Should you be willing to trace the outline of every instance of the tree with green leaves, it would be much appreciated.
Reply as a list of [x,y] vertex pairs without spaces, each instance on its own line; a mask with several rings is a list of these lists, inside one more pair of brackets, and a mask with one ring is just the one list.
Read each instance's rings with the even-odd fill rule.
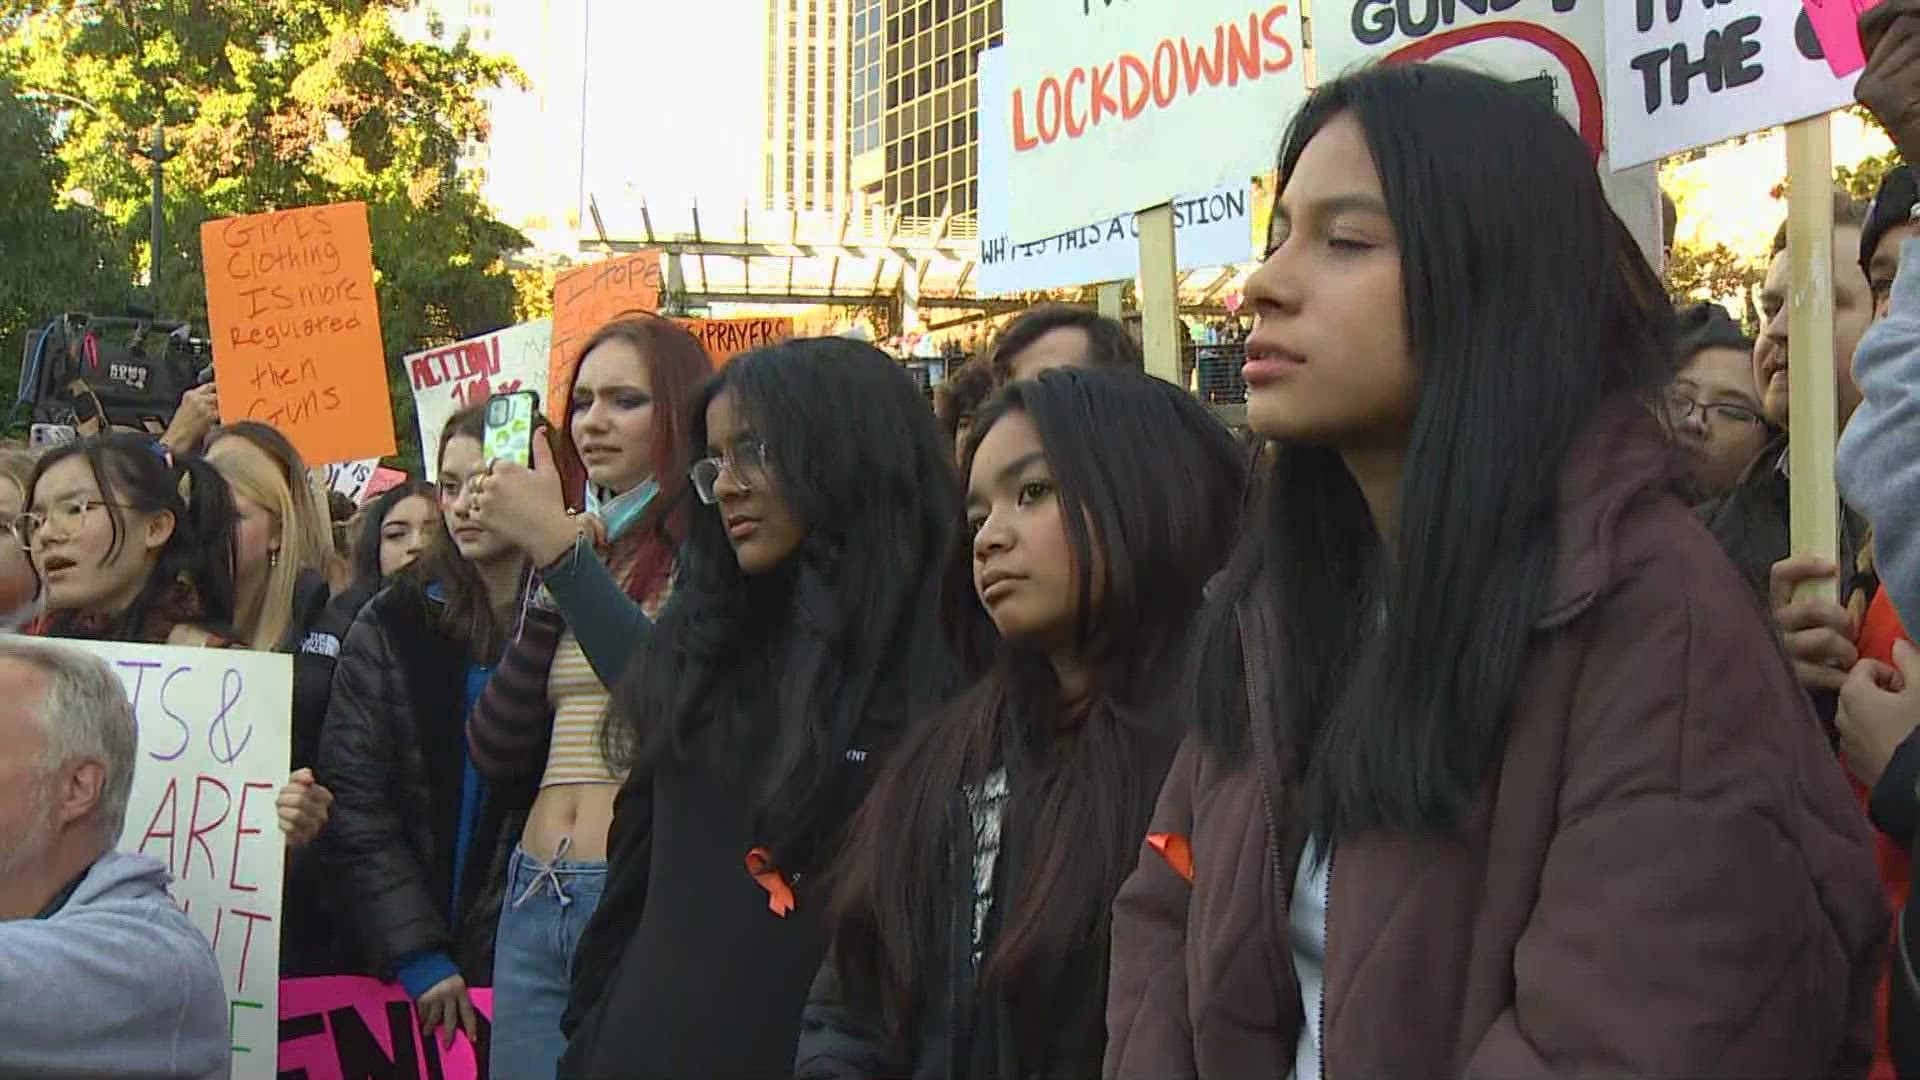
[[[385,349],[402,440],[413,430],[413,409],[399,355],[512,324],[516,291],[505,258],[528,245],[522,234],[495,219],[480,196],[478,174],[462,168],[463,155],[489,135],[484,91],[523,81],[512,61],[474,50],[466,39],[409,40],[397,32],[393,16],[410,4],[394,0],[0,0],[0,73],[24,88],[87,104],[60,113],[55,151],[70,188],[83,190],[114,225],[136,265],[161,271],[151,306],[165,317],[205,319],[199,236],[201,223],[214,218],[354,199],[368,203]],[[149,159],[133,149],[147,145],[157,124],[165,136],[165,249],[151,252]]]
[[6,254],[0,266],[0,372],[17,372],[27,332],[64,311],[124,307],[129,278],[126,253],[110,220],[90,207],[73,202],[68,193],[65,165],[54,155],[53,112],[0,76],[0,251]]

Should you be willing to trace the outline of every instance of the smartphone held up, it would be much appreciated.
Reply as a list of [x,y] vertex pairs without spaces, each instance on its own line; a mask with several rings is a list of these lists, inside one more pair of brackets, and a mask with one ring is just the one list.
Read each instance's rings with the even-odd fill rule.
[[528,390],[494,395],[488,399],[484,421],[483,457],[486,462],[509,461],[528,467],[533,465],[533,440],[538,420],[538,392]]

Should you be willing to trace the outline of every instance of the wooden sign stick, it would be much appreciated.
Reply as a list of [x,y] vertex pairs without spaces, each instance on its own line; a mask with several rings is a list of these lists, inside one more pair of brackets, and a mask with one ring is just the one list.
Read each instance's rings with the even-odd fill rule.
[[[1817,556],[1839,565],[1839,504],[1833,467],[1837,440],[1836,361],[1833,342],[1834,294],[1831,137],[1829,118],[1824,115],[1787,126],[1789,198],[1788,245],[1790,280],[1790,532],[1792,553]],[[1830,580],[1803,584],[1797,598],[1836,598],[1836,583]]]
[[1178,309],[1178,281],[1174,214],[1172,204],[1163,204],[1138,212],[1143,347],[1145,352],[1147,373],[1183,386],[1180,376],[1181,334]]

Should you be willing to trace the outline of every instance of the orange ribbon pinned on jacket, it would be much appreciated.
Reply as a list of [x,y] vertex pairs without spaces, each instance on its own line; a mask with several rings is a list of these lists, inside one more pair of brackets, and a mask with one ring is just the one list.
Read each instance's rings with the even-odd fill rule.
[[794,894],[785,878],[772,862],[771,853],[765,847],[755,847],[746,854],[745,860],[747,869],[754,879],[769,895],[769,910],[778,917],[785,918],[796,906]]
[[1187,837],[1181,834],[1169,833],[1149,833],[1146,838],[1147,843],[1162,855],[1171,868],[1190,884],[1196,879],[1192,851]]

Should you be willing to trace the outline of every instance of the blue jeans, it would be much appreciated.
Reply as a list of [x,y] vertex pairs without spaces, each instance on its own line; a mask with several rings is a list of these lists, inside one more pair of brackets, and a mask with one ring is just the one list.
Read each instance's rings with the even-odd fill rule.
[[493,1080],[551,1080],[567,1043],[559,1027],[569,994],[574,954],[583,931],[602,898],[607,863],[566,861],[564,841],[553,862],[545,863],[517,847],[509,864],[505,901],[498,926],[493,976],[494,1010],[490,1060]]

